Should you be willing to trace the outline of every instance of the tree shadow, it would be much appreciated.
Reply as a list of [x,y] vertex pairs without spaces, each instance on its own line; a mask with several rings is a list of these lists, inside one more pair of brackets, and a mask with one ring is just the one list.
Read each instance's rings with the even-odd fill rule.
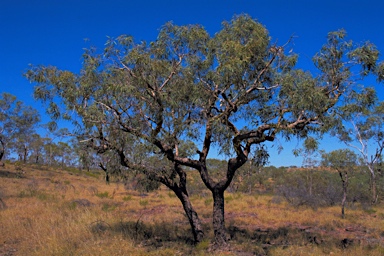
[[123,237],[128,238],[143,245],[157,248],[162,247],[164,243],[181,243],[191,245],[195,244],[190,230],[188,227],[180,226],[179,224],[175,224],[168,222],[163,222],[151,224],[145,223],[139,219],[140,220],[134,221],[123,221],[111,224],[111,225],[103,221],[98,221],[90,224],[90,228],[91,232],[98,235],[108,232],[121,234]]
[[25,178],[24,174],[21,172],[13,172],[5,170],[0,170],[0,177],[9,178]]
[[264,250],[266,254],[271,248],[281,247],[286,248],[292,245],[306,245],[310,244],[319,245],[327,245],[332,241],[333,245],[338,243],[334,240],[328,239],[324,237],[321,233],[310,227],[279,227],[275,229],[273,228],[264,228],[266,229],[258,228],[252,230],[241,228],[234,226],[230,226],[228,229],[231,239],[239,243],[247,243],[251,242],[260,245]]
[[[302,246],[311,244],[321,246],[336,246],[343,249],[356,242],[351,239],[338,239],[322,234],[321,230],[314,227],[293,227],[265,228],[267,229],[257,228],[252,230],[238,227],[234,225],[230,225],[227,230],[230,236],[230,240],[235,244],[243,244],[254,245],[257,247],[245,247],[253,251],[257,248],[257,255],[268,255],[269,250],[276,248],[288,248],[289,246],[298,245]],[[187,225],[174,224],[172,222],[146,223],[140,220],[134,221],[128,221],[109,224],[103,221],[97,221],[90,224],[90,229],[93,234],[98,235],[117,233],[144,246],[154,248],[154,249],[173,244],[180,244],[193,246],[195,245],[190,229]],[[204,227],[206,239],[213,239],[212,233],[212,229],[207,223]],[[193,250],[194,246],[189,248]]]

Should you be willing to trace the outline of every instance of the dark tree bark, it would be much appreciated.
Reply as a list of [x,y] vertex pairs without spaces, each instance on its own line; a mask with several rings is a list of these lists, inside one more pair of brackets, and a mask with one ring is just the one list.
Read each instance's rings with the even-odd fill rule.
[[[162,171],[158,168],[155,168],[143,165],[139,165],[130,163],[122,150],[115,149],[120,159],[121,165],[133,169],[140,170],[150,178],[155,180],[163,184],[174,192],[179,199],[182,204],[187,217],[191,227],[195,243],[201,242],[204,237],[204,233],[202,227],[202,225],[197,213],[194,209],[190,201],[189,196],[186,185],[187,185],[187,174],[182,168],[180,164],[174,162],[171,175],[161,175]],[[178,181],[176,181],[176,176],[178,176]],[[103,166],[100,163],[99,167]]]
[[187,217],[191,227],[195,243],[198,243],[202,241],[204,237],[204,233],[202,227],[202,225],[197,213],[194,209],[190,201],[188,193],[186,187],[187,181],[186,176],[187,178],[186,172],[181,168],[179,164],[174,164],[174,170],[179,177],[179,182],[177,183],[165,177],[159,177],[158,180],[172,190],[176,195],[179,199],[182,204]]
[[174,191],[177,196],[181,202],[183,206],[183,208],[185,212],[191,227],[195,243],[198,243],[202,241],[204,237],[204,233],[202,227],[202,225],[197,213],[192,206],[188,194],[187,194],[180,189],[175,189]]
[[[201,164],[200,174],[203,181],[207,188],[211,191],[213,199],[213,213],[212,217],[214,233],[214,247],[222,249],[228,247],[228,242],[229,236],[226,229],[225,224],[225,206],[224,193],[232,181],[235,173],[247,160],[246,155],[240,153],[238,157],[229,160],[226,172],[226,176],[222,180],[218,182],[214,182],[211,178],[209,174],[205,164]],[[204,161],[205,157],[202,157],[201,161]]]
[[224,190],[220,189],[214,189],[212,192],[214,202],[213,203],[213,219],[214,239],[215,245],[221,248],[222,248],[227,245],[228,237],[225,226],[224,205]]
[[4,146],[5,143],[0,139],[1,148],[0,151],[0,161],[1,161],[5,153],[5,144]]
[[99,163],[99,167],[105,172],[105,179],[107,185],[108,183],[109,185],[110,181],[109,173],[106,167],[101,163]]
[[28,148],[24,145],[23,150],[23,162],[26,163],[27,161],[28,152]]

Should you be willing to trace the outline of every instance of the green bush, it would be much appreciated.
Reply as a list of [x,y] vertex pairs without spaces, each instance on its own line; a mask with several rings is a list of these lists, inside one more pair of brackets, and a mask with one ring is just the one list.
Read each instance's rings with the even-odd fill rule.
[[101,192],[94,194],[98,197],[103,198],[109,198],[109,194],[106,190],[106,192]]

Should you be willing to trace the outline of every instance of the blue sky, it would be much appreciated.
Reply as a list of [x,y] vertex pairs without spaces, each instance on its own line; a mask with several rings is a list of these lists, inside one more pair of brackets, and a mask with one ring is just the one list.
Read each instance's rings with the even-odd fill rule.
[[[0,0],[0,93],[5,91],[13,94],[28,105],[32,105],[43,113],[40,103],[35,102],[32,97],[33,86],[22,75],[30,63],[56,66],[76,72],[81,68],[82,49],[91,45],[102,48],[108,36],[115,37],[121,34],[130,34],[137,40],[154,41],[161,26],[169,20],[178,25],[193,24],[201,24],[212,34],[220,30],[222,21],[231,19],[234,14],[247,13],[265,25],[274,41],[283,44],[294,34],[294,51],[300,55],[299,66],[311,70],[311,58],[321,47],[328,32],[343,28],[347,31],[350,39],[360,42],[368,40],[377,45],[378,49],[384,52],[384,21],[383,17],[384,1],[378,0],[299,0],[295,1],[291,0],[232,0],[194,1],[170,0],[164,1],[92,0]],[[290,150],[298,144],[294,141],[288,144],[281,142],[287,148],[278,156],[272,148],[271,165],[301,165],[301,160],[293,157]],[[331,145],[337,140],[323,140],[323,148],[336,147],[338,143]],[[83,39],[89,39],[88,43]],[[43,121],[49,121],[45,117]]]

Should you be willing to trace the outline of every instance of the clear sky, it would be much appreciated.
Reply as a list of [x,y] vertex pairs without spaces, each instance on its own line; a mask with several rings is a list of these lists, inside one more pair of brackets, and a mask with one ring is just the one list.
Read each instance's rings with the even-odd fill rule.
[[[231,19],[234,14],[247,13],[265,25],[274,41],[283,44],[294,34],[294,51],[300,55],[299,66],[312,70],[311,58],[321,47],[328,32],[343,28],[347,31],[350,39],[359,42],[368,40],[377,45],[378,49],[384,52],[384,1],[380,0],[223,0],[197,0],[193,1],[173,0],[162,1],[140,0],[0,0],[0,92],[12,93],[27,104],[32,105],[43,113],[40,103],[34,102],[32,95],[33,87],[22,75],[30,64],[54,65],[60,68],[78,72],[81,66],[82,49],[91,45],[102,49],[108,36],[115,37],[122,34],[132,35],[137,40],[155,40],[160,27],[169,20],[178,25],[193,24],[201,24],[212,34],[220,30],[222,21]],[[274,165],[301,165],[301,160],[292,156],[291,151],[298,143],[294,141],[288,144],[281,142],[287,148],[279,155],[272,153],[270,161]],[[330,145],[337,140],[325,140],[321,146],[335,148],[338,143]],[[49,121],[45,117],[43,121]]]

